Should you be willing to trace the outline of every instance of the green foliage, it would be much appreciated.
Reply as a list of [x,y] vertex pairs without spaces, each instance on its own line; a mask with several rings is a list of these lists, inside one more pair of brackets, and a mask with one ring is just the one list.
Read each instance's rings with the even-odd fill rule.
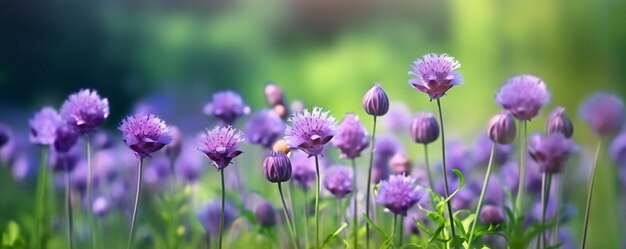
[[25,242],[21,234],[21,230],[19,225],[14,221],[9,221],[6,227],[6,228],[2,234],[2,248],[5,249],[12,249],[25,248]]

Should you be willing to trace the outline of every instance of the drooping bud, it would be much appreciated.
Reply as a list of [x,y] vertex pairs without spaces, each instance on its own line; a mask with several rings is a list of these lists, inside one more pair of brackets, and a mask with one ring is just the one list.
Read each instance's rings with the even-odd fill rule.
[[516,126],[514,118],[510,114],[506,113],[502,113],[494,116],[489,122],[488,130],[488,134],[492,141],[501,144],[511,144],[515,138],[516,132]]
[[387,95],[383,89],[379,84],[375,84],[370,90],[368,90],[363,99],[363,106],[365,110],[369,115],[376,116],[383,116],[388,112],[389,108],[389,100]]

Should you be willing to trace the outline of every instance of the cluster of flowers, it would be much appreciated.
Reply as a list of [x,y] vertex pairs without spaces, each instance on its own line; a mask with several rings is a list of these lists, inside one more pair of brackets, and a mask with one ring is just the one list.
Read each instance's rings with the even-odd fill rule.
[[[439,120],[430,112],[411,113],[408,107],[400,104],[390,104],[387,94],[378,83],[365,93],[362,103],[365,112],[375,120],[371,135],[355,113],[346,113],[339,125],[330,113],[320,108],[304,109],[301,104],[293,104],[289,111],[282,89],[277,84],[268,84],[264,90],[269,107],[251,114],[243,133],[234,127],[239,118],[251,112],[238,93],[227,91],[215,93],[211,102],[205,106],[204,112],[223,123],[201,135],[192,151],[186,148],[180,130],[150,113],[138,113],[125,118],[119,127],[124,142],[134,153],[139,161],[139,168],[116,169],[113,160],[115,151],[110,138],[95,130],[109,115],[108,101],[93,90],[82,90],[69,96],[58,112],[53,107],[45,107],[30,120],[30,141],[54,152],[47,163],[56,172],[66,173],[68,215],[71,216],[71,191],[77,191],[92,213],[99,216],[105,215],[113,205],[121,206],[127,204],[126,189],[133,183],[127,171],[138,171],[137,184],[129,247],[132,243],[135,220],[142,181],[156,183],[175,171],[184,181],[192,183],[198,180],[202,169],[197,150],[210,160],[222,177],[222,199],[210,202],[200,209],[198,216],[208,236],[219,236],[221,248],[224,227],[228,227],[240,213],[225,200],[225,185],[224,172],[242,152],[240,144],[244,141],[264,147],[269,151],[261,164],[266,180],[278,185],[288,226],[295,248],[302,247],[294,228],[294,214],[290,215],[280,184],[289,181],[307,191],[315,185],[316,247],[320,248],[319,197],[321,186],[338,199],[352,196],[350,209],[353,219],[353,247],[369,246],[372,201],[370,197],[375,188],[375,202],[395,216],[405,217],[402,226],[406,235],[421,235],[422,225],[430,223],[424,213],[439,204],[434,202],[436,196],[441,196],[450,220],[459,215],[453,211],[468,210],[477,214],[466,237],[455,235],[455,222],[438,221],[451,232],[436,235],[445,243],[465,244],[472,247],[478,243],[489,244],[499,248],[515,242],[514,235],[494,229],[489,233],[473,234],[477,223],[493,228],[527,215],[521,225],[546,224],[546,220],[566,221],[571,214],[562,202],[563,183],[559,176],[571,155],[578,150],[572,139],[574,128],[563,107],[556,107],[548,116],[545,132],[528,136],[526,123],[539,115],[541,108],[549,102],[550,94],[543,80],[533,75],[514,76],[502,85],[494,99],[504,111],[493,116],[471,152],[466,150],[458,140],[446,141],[440,101],[452,87],[461,84],[460,63],[448,55],[429,54],[415,61],[410,72],[409,85],[437,102],[439,109]],[[584,102],[579,114],[600,137],[611,137],[622,130],[626,114],[621,99],[608,93],[598,93]],[[410,134],[413,142],[424,146],[424,165],[415,168],[399,140],[388,133],[376,137],[377,118],[382,118],[388,131]],[[558,244],[571,247],[573,242],[567,240],[568,230],[557,226],[555,230],[543,231],[535,239],[543,248]],[[610,154],[620,165],[621,182],[626,184],[626,132],[616,137],[610,148]],[[255,208],[256,219],[262,227],[273,227],[280,221],[271,202],[263,201]],[[368,176],[365,190],[358,190],[358,173],[355,161],[369,146],[370,150],[369,169],[362,169]],[[442,142],[442,157],[440,174],[434,173],[428,160],[428,146],[440,138]],[[334,166],[326,168],[325,146],[330,143],[339,150],[342,157],[350,161],[352,166]],[[2,152],[14,150],[12,133],[6,125],[0,125],[0,146]],[[37,200],[45,201],[46,167],[41,167]],[[524,200],[525,189],[537,197],[529,210]],[[367,227],[365,244],[359,239],[358,232],[361,222]],[[587,224],[594,178],[592,172],[584,232]],[[519,143],[519,163],[513,160],[516,135]],[[99,190],[98,198],[92,200],[92,186],[106,186]],[[88,150],[84,154],[77,144],[82,136]],[[146,174],[142,176],[143,161],[150,158]],[[490,178],[494,164],[499,177]],[[513,209],[514,217],[507,217],[505,209]],[[359,191],[365,192],[365,202],[358,198]],[[164,155],[151,156],[161,149],[165,150]],[[468,187],[463,188],[464,175],[469,181]],[[366,216],[367,222],[357,220],[358,216]],[[396,246],[406,243],[400,236]],[[71,245],[72,224],[68,222]],[[39,218],[44,220],[43,211],[38,211]],[[359,204],[365,208],[365,212],[358,210]],[[46,203],[36,203],[43,208]],[[13,158],[8,164],[17,163]],[[94,153],[91,144],[96,144]]]

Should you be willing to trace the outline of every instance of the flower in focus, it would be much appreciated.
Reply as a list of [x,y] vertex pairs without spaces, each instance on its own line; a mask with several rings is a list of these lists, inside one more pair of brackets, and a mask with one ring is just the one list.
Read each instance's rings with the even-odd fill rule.
[[136,115],[129,116],[123,120],[119,128],[119,129],[123,134],[123,141],[140,157],[147,157],[151,154],[161,149],[166,145],[171,142],[172,138],[164,121],[154,115],[149,115],[142,114]]
[[276,215],[276,211],[273,205],[264,199],[260,204],[258,204],[255,210],[255,217],[258,224],[262,227],[272,227],[276,225],[277,219]]
[[44,145],[51,145],[55,142],[57,129],[63,122],[61,117],[53,108],[49,107],[43,107],[39,112],[35,114],[33,118],[29,120],[30,130],[30,141],[35,144]]
[[384,116],[388,112],[389,108],[389,101],[388,97],[386,93],[380,85],[381,84],[375,84],[371,89],[367,91],[363,98],[363,105],[364,109],[369,115],[376,116]]
[[428,144],[434,142],[439,136],[440,131],[438,122],[430,112],[418,112],[412,122],[410,128],[410,134],[414,142],[421,144]]
[[234,158],[242,154],[237,145],[244,140],[242,137],[242,133],[230,126],[224,127],[218,126],[211,130],[207,129],[207,133],[202,135],[199,141],[199,145],[198,149],[205,154],[208,158],[212,160],[218,171],[222,170],[228,166]]
[[624,125],[626,114],[622,100],[611,94],[599,92],[595,94],[582,103],[580,110],[580,117],[589,124],[593,131],[602,136],[607,136],[618,132]]
[[109,115],[109,104],[107,98],[101,98],[95,90],[88,89],[84,89],[71,95],[68,98],[62,105],[60,112],[61,116],[81,134],[86,134],[94,131]]
[[307,109],[303,112],[293,114],[290,118],[291,126],[288,126],[285,133],[285,139],[290,146],[294,148],[297,148],[305,152],[310,156],[316,156],[322,154],[323,146],[333,138],[335,130],[335,119],[329,115],[329,112],[325,112],[320,108],[316,107],[310,113]]
[[408,209],[420,201],[423,195],[422,188],[415,184],[415,180],[412,176],[395,175],[391,175],[388,180],[383,180],[380,184],[377,198],[377,202],[385,207],[390,211],[395,214],[406,216]]
[[369,146],[369,141],[368,134],[365,128],[359,120],[358,116],[353,113],[347,113],[342,122],[338,125],[335,136],[333,140],[333,144],[341,151],[341,155],[346,158],[351,159],[359,157],[362,151]]
[[324,179],[324,187],[337,198],[343,198],[348,194],[352,193],[353,189],[353,185],[352,183],[354,175],[352,168],[345,166],[334,166],[327,169]]
[[212,101],[204,106],[204,113],[208,115],[212,116],[220,120],[227,125],[232,125],[235,123],[236,119],[249,113],[250,109],[243,101],[240,95],[232,91],[224,91],[215,93],[212,97]]
[[502,113],[496,115],[490,119],[487,132],[491,140],[499,144],[511,144],[515,138],[516,134],[516,126],[515,121],[511,115],[507,113]]
[[266,148],[270,148],[281,136],[285,128],[283,121],[275,112],[268,110],[261,110],[251,116],[247,124],[246,123],[245,136],[247,141],[252,144],[257,144],[261,145]]
[[563,134],[567,138],[571,138],[574,132],[574,128],[571,119],[567,116],[565,112],[565,108],[561,107],[556,107],[550,114],[546,124],[548,133],[559,133]]
[[457,70],[462,66],[456,59],[446,54],[428,54],[420,58],[417,59],[413,62],[411,71],[407,73],[414,77],[409,80],[409,85],[416,89],[429,95],[431,100],[438,99],[443,96],[450,88],[463,82],[463,77]]
[[292,169],[291,162],[287,156],[281,152],[272,152],[263,160],[263,172],[267,180],[273,183],[277,183],[284,182],[288,181],[291,177],[292,173]]
[[481,209],[480,211],[479,218],[480,223],[488,225],[495,225],[499,224],[503,222],[505,217],[502,208],[499,207],[494,205],[484,205]]
[[[213,200],[202,207],[198,213],[198,217],[200,222],[204,229],[207,235],[215,236],[219,234],[220,224],[220,218],[222,211],[221,204],[221,200]],[[238,215],[235,208],[227,201],[224,204],[224,228],[226,231]]]
[[531,158],[536,162],[539,167],[540,172],[554,173],[558,173],[571,154],[574,148],[574,143],[559,132],[555,134],[544,135],[536,134],[531,137],[528,151]]
[[547,89],[546,85],[543,80],[538,77],[531,75],[519,75],[511,78],[501,87],[495,98],[497,103],[519,120],[529,120],[537,116],[541,107],[549,102],[550,98],[550,94]]

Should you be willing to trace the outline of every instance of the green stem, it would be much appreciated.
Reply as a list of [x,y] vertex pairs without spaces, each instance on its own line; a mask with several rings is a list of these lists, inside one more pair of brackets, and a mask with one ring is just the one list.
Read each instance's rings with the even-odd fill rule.
[[291,185],[288,185],[285,192],[286,192],[286,194],[287,198],[291,200],[290,204],[292,205],[290,207],[291,211],[290,216],[293,223],[293,230],[294,234],[298,235],[298,232],[295,215],[296,211],[295,212],[296,209],[294,204],[295,194],[292,190]]
[[[371,184],[371,179],[373,163],[374,156],[375,144],[376,125],[377,117],[373,115],[373,129],[371,141],[370,146],[370,157],[368,173],[366,192],[366,216],[369,220],[370,216],[370,206]],[[370,227],[369,222],[366,222],[366,249],[369,249],[370,243]]]
[[[450,194],[449,193],[448,180],[447,173],[445,147],[445,134],[444,123],[441,105],[440,99],[437,99],[437,104],[439,113],[441,132],[442,155],[443,174],[444,178],[444,184],[445,198],[448,198]],[[456,236],[455,233],[454,223],[453,219],[454,219],[452,207],[449,200],[447,203],[447,208],[450,221],[451,231],[451,235],[453,241]]]
[[309,248],[309,234],[308,230],[309,224],[309,212],[308,205],[309,207],[308,200],[308,191],[306,190],[304,190],[304,217],[304,223],[303,230],[305,242],[305,248]]
[[592,167],[591,176],[589,187],[588,195],[586,205],[582,238],[581,247],[583,249],[586,247],[586,239],[589,220],[593,190],[597,165],[598,160],[602,145],[602,141],[601,139],[598,143],[596,153]]
[[224,219],[225,199],[225,189],[224,170],[226,169],[222,169],[221,171],[220,169],[221,185],[221,206],[220,219],[219,236],[219,240],[218,249],[222,249],[223,237],[224,223]]
[[65,173],[65,184],[66,206],[66,211],[67,233],[67,238],[68,248],[71,249],[73,248],[73,214],[72,207],[70,177],[70,172],[68,171],[66,172]]
[[[555,187],[559,188],[557,190],[558,193],[556,201],[556,216],[555,214],[556,220],[555,229],[551,237],[552,237],[551,240],[553,244],[558,244],[559,242],[560,220],[561,222],[561,201],[563,193],[562,181],[562,177],[558,176],[557,186]],[[561,172],[562,176],[566,172]]]
[[46,248],[45,237],[45,233],[44,231],[46,226],[45,211],[47,207],[46,197],[48,181],[47,182],[48,168],[47,164],[48,152],[48,147],[42,147],[40,161],[36,194],[37,203],[35,207],[36,227],[36,244],[39,245],[39,248]]
[[404,225],[404,216],[400,216],[399,229],[399,231],[398,248],[401,248],[403,244]]
[[358,248],[358,204],[357,195],[358,191],[357,186],[357,174],[356,163],[354,158],[351,159],[351,163],[353,170],[353,197],[354,201],[353,206],[353,244],[354,248]]
[[298,248],[298,246],[295,235],[294,231],[290,218],[289,214],[287,210],[288,210],[283,194],[282,188],[281,186],[281,182],[278,182],[277,184],[283,206],[283,207],[285,218],[287,221],[289,231],[291,235],[292,241],[294,245],[294,248]]
[[429,164],[428,148],[428,144],[424,144],[424,155],[425,165],[429,182],[429,185],[432,191],[433,190],[435,189],[434,186],[433,174]]
[[131,222],[131,225],[129,238],[127,248],[130,249],[132,245],[135,228],[136,218],[141,189],[142,182],[143,166],[143,158],[142,156],[139,160],[138,174],[137,179],[137,186],[134,205]]
[[319,161],[318,156],[315,156],[316,172],[316,187],[315,206],[315,210],[316,230],[316,248],[320,249],[319,238],[319,204],[320,184]]
[[485,176],[479,199],[478,200],[478,204],[475,213],[475,218],[472,224],[468,238],[468,243],[470,247],[471,245],[476,225],[478,223],[478,219],[482,206],[486,191],[488,187],[490,177],[495,153],[496,144],[492,143],[490,155],[486,173]]
[[396,234],[397,220],[397,216],[399,215],[394,214],[393,216],[393,220],[391,232],[391,236],[394,236],[395,238]]
[[520,145],[520,163],[519,168],[520,168],[519,172],[518,191],[516,201],[515,210],[518,217],[521,215],[522,211],[523,199],[525,186],[526,166],[526,162],[525,164],[527,153],[526,143],[527,139],[526,137],[527,129],[527,121],[524,120],[520,120],[520,128],[521,126],[519,139]]
[[545,182],[545,186],[543,190],[542,197],[542,225],[544,228],[542,232],[542,242],[543,248],[547,247],[547,239],[545,225],[545,221],[550,192],[552,175],[551,173],[544,173],[543,179],[541,180]]

